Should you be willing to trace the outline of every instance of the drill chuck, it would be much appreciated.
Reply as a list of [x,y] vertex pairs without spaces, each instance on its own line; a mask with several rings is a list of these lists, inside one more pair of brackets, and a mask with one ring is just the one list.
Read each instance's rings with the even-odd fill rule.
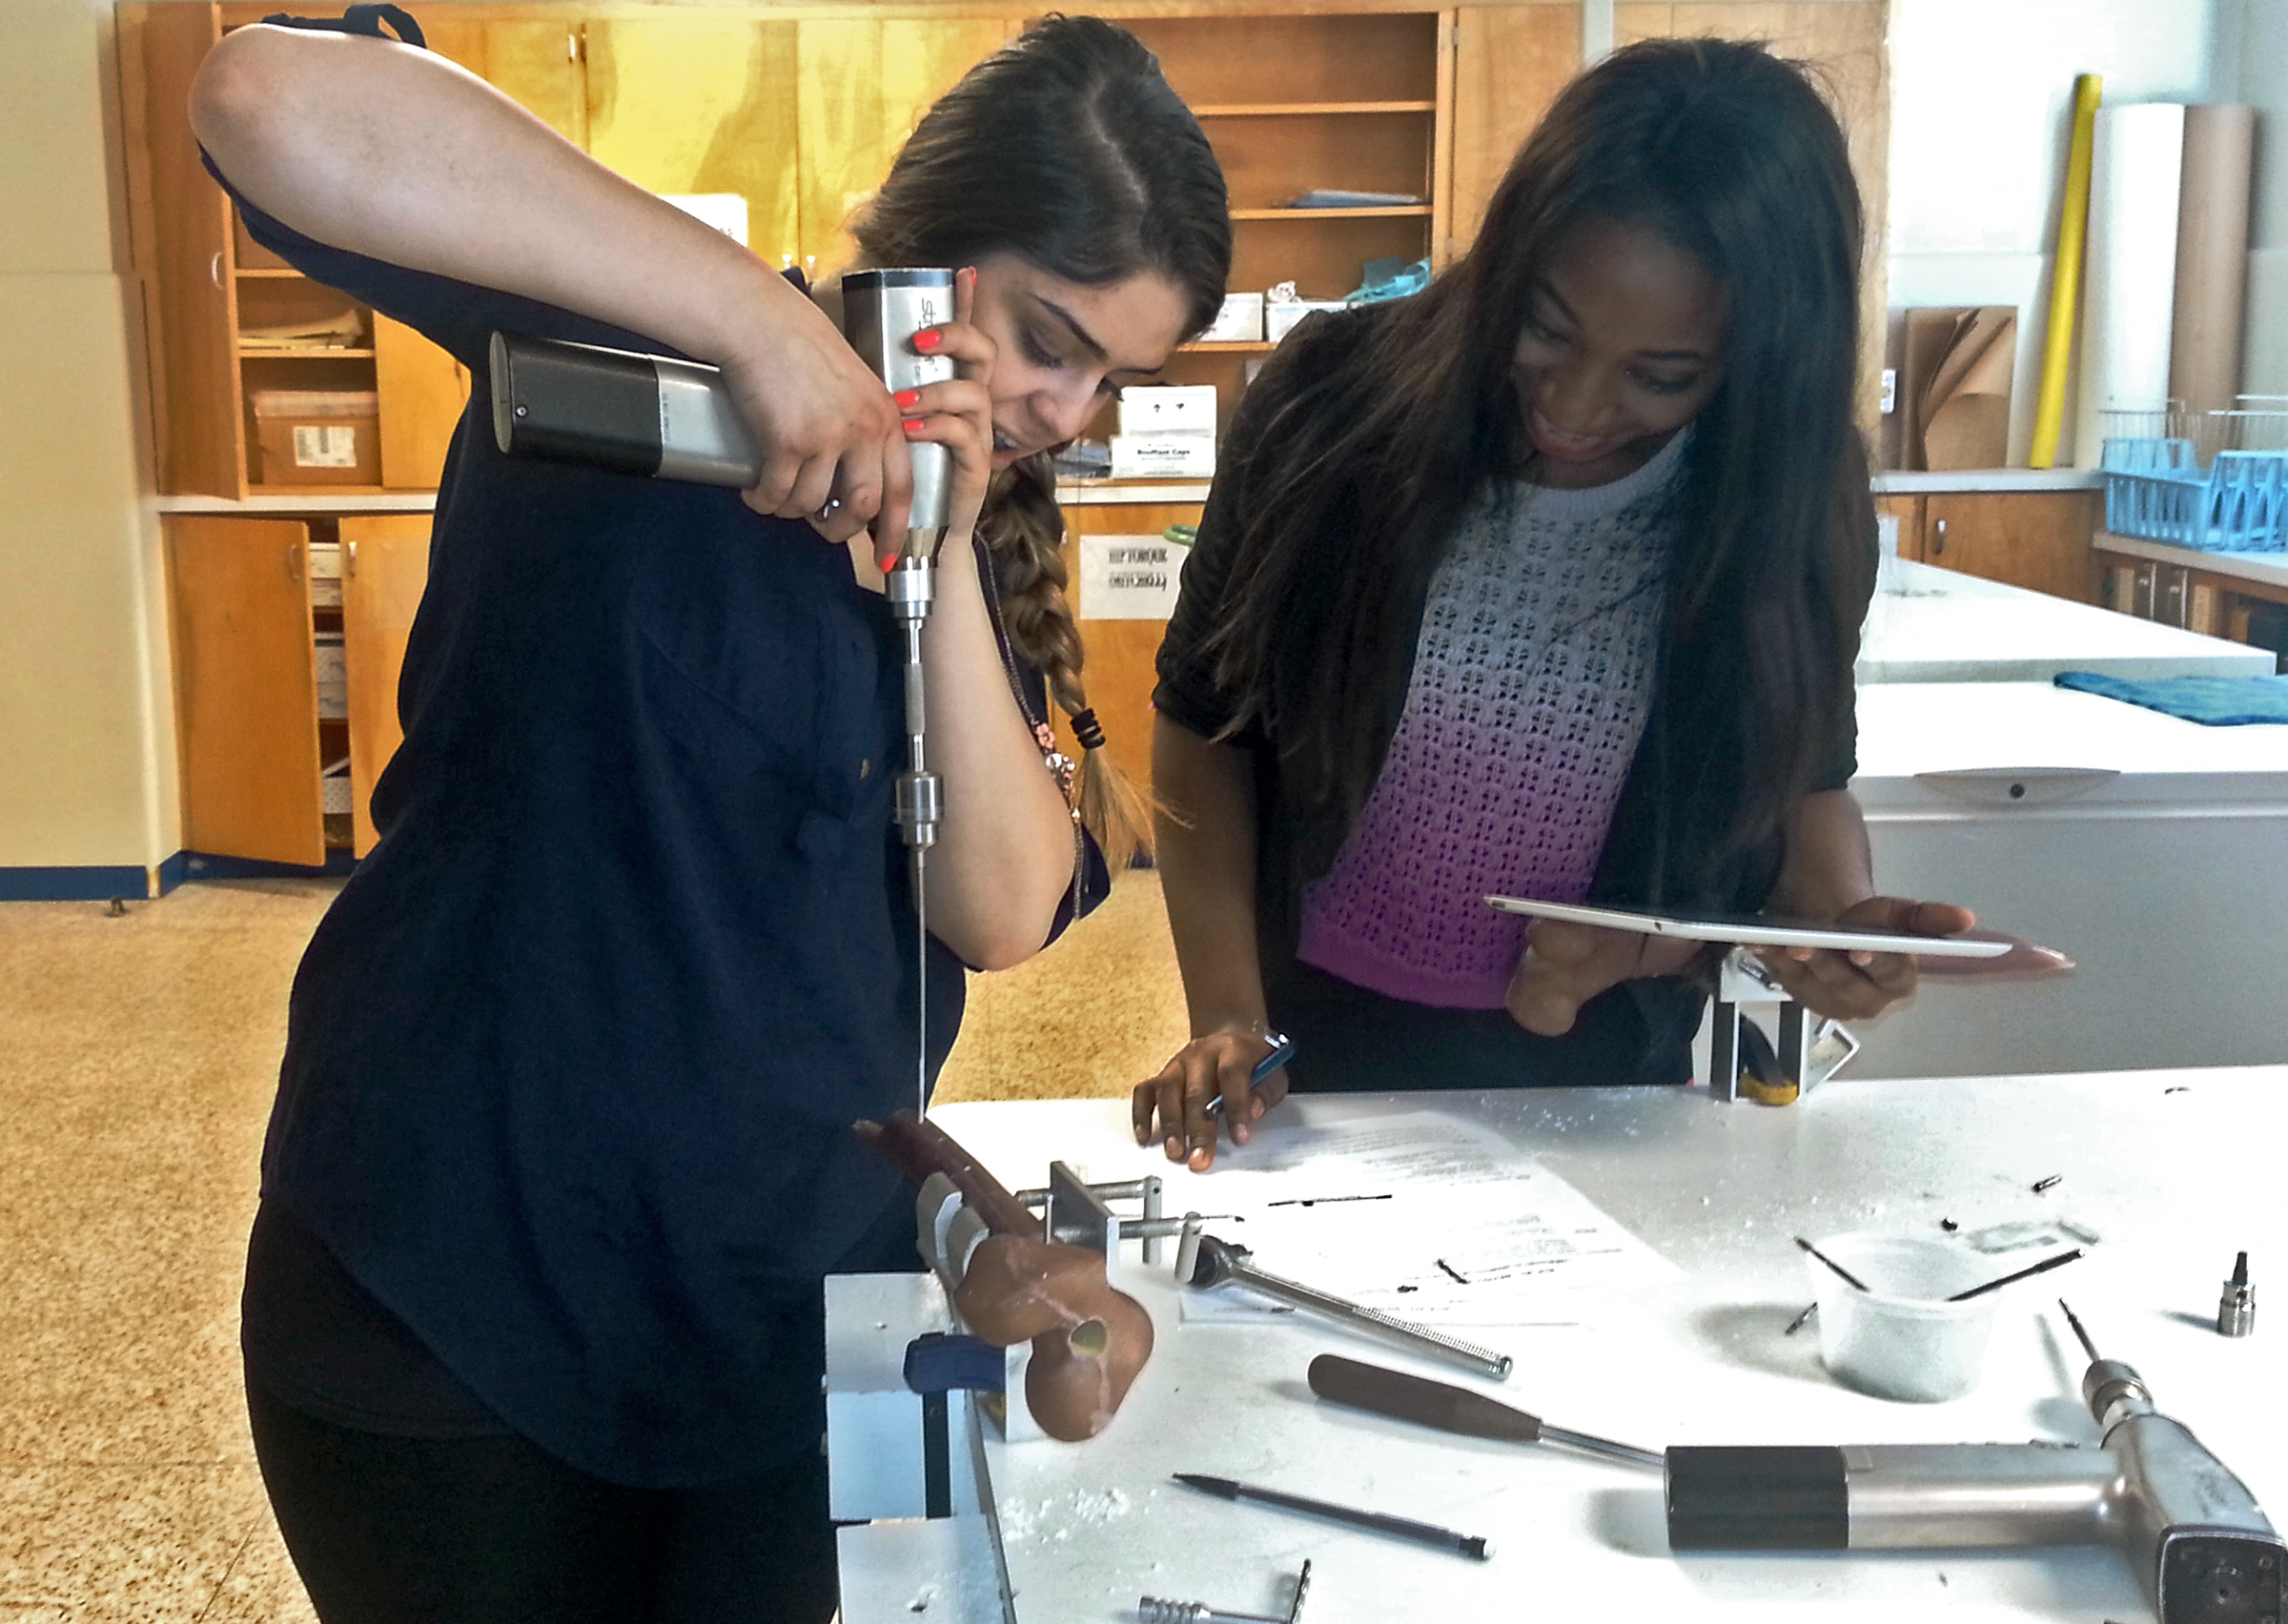
[[2101,1358],[2094,1361],[2086,1370],[2081,1384],[2086,1404],[2101,1429],[2109,1429],[2127,1415],[2153,1413],[2154,1407],[2150,1392],[2136,1370],[2118,1360]]
[[895,819],[907,845],[918,848],[933,845],[942,817],[942,782],[935,772],[920,771],[901,774],[895,787]]

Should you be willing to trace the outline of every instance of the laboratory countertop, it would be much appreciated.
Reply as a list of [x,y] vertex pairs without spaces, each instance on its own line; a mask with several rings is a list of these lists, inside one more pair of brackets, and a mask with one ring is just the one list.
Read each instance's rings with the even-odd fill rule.
[[1866,622],[1855,674],[1861,683],[2048,680],[2062,671],[2077,670],[2128,679],[2266,675],[2275,669],[2271,652],[1916,561],[1890,558],[1883,561]]
[[[1108,1431],[1087,1443],[988,1446],[1017,1615],[1026,1624],[1133,1624],[1141,1594],[1278,1614],[1302,1559],[1314,1562],[1306,1623],[1532,1617],[1581,1620],[2152,1620],[2144,1576],[2110,1548],[1670,1555],[1657,1474],[1551,1449],[1451,1436],[1316,1400],[1303,1380],[1309,1359],[1329,1350],[1469,1387],[1569,1429],[1637,1445],[2097,1442],[2077,1389],[2084,1364],[2053,1306],[2062,1292],[2106,1354],[2137,1367],[2160,1406],[2211,1446],[2262,1501],[2288,1508],[2288,1414],[2277,1401],[2277,1330],[2226,1340],[2211,1329],[2220,1284],[2237,1249],[2249,1249],[2257,1277],[2288,1248],[2288,1208],[2277,1186],[2277,1147],[2288,1123],[2288,1066],[2048,1077],[1832,1082],[1785,1109],[1715,1103],[1704,1089],[1562,1089],[1290,1100],[1228,1167],[1291,1167],[1297,1195],[1319,1194],[1293,1148],[1328,1126],[1429,1108],[1490,1127],[1677,1267],[1665,1282],[1583,1289],[1556,1301],[1547,1324],[1463,1332],[1517,1358],[1513,1380],[1486,1382],[1298,1317],[1242,1325],[1187,1320],[1164,1268],[1146,1271],[1129,1248],[1114,1281],[1147,1305],[1158,1330],[1154,1357]],[[1789,1240],[1869,1228],[1930,1234],[2065,1219],[2101,1237],[2079,1264],[2003,1291],[1979,1390],[1943,1405],[1889,1403],[1843,1389],[1822,1368],[1816,1329],[1783,1334],[1810,1295],[1806,1265]],[[1099,1181],[1162,1174],[1170,1211],[1216,1210],[1218,1172],[1195,1175],[1132,1143],[1123,1102],[952,1105],[931,1115],[1011,1188],[1039,1184],[1052,1157]],[[943,1524],[872,1524],[844,1549],[847,1624],[873,1624],[869,1607],[901,1597],[897,1615],[967,1620]],[[1211,1472],[1445,1525],[1493,1541],[1484,1563],[1270,1510],[1212,1500],[1170,1482],[1175,1471]]]
[[2046,470],[2004,469],[1940,471],[1878,471],[1872,476],[1871,484],[1876,495],[1900,495],[2101,491],[2106,480],[2102,471],[2066,468]]

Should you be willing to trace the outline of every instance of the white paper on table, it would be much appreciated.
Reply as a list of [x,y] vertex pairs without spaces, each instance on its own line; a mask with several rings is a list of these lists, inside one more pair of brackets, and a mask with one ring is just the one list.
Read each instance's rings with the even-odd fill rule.
[[[1580,1290],[1638,1289],[1682,1277],[1678,1269],[1568,1184],[1486,1128],[1426,1110],[1370,1123],[1316,1125],[1261,1138],[1216,1175],[1216,1207],[1235,1217],[1208,1225],[1209,1233],[1249,1248],[1258,1269],[1391,1314],[1430,1324],[1492,1326],[1573,1323],[1572,1295]],[[1180,1304],[1187,1322],[1244,1322],[1291,1311],[1251,1292],[1232,1287],[1184,1293]]]

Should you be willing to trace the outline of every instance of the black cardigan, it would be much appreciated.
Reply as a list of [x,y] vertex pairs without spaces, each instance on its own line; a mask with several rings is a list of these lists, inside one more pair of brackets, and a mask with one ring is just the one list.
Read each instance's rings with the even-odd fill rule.
[[[1280,742],[1251,719],[1224,741],[1249,757],[1256,790],[1256,927],[1271,1021],[1297,1038],[1297,1086],[1318,1088],[1483,1087],[1528,1085],[1683,1082],[1706,988],[1702,977],[1647,979],[1623,984],[1585,1007],[1574,1032],[1554,1041],[1525,1033],[1502,1011],[1455,1011],[1409,1004],[1341,982],[1296,961],[1301,888],[1331,870],[1358,809],[1306,801],[1285,769]],[[1157,660],[1156,710],[1194,734],[1215,740],[1240,715],[1240,704],[1216,681],[1209,639],[1225,614],[1228,585],[1241,560],[1243,523],[1280,448],[1261,441],[1263,427],[1283,401],[1332,378],[1390,308],[1370,306],[1312,318],[1281,345],[1243,401],[1226,435],[1215,481]],[[1750,912],[1762,907],[1778,874],[1781,853],[1776,837],[1726,860],[1685,849],[1662,789],[1671,774],[1665,695],[1691,674],[1665,670],[1592,885],[1592,899],[1618,903]],[[1374,716],[1379,757],[1395,732],[1411,678],[1411,641]],[[1855,772],[1854,735],[1848,725],[1829,740],[1815,789],[1842,788]],[[1404,584],[1415,596],[1411,618],[1419,626],[1428,584],[1425,579]],[[1310,622],[1322,600],[1297,602],[1297,619]]]

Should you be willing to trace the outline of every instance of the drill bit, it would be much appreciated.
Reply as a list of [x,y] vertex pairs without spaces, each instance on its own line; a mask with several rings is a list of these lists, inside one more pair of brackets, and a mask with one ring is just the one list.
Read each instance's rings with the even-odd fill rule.
[[2093,1364],[2101,1358],[2083,1326],[2063,1298],[2056,1300],[2071,1329]]
[[906,636],[905,709],[909,767],[896,783],[895,817],[909,856],[909,870],[916,912],[917,954],[916,1114],[926,1114],[928,1100],[928,975],[927,852],[934,843],[942,815],[942,782],[929,766],[927,751],[927,710],[922,650],[923,633],[934,596],[934,558],[909,551],[889,574],[886,591]]

